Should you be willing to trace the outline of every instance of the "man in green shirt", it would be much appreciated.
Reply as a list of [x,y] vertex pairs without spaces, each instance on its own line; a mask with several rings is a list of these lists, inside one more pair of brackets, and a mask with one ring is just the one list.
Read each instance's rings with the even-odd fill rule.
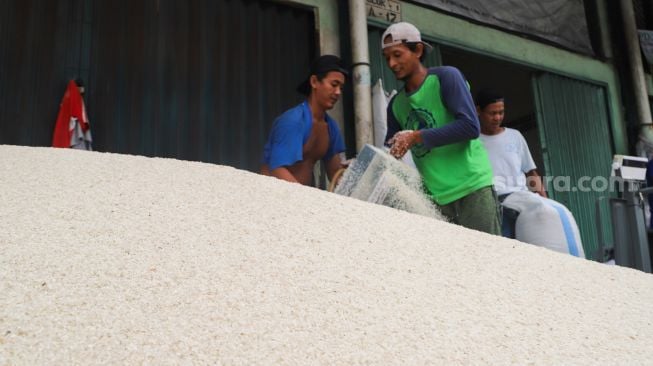
[[432,47],[422,41],[420,31],[410,23],[401,22],[391,25],[382,35],[382,49],[388,65],[398,79],[404,81],[404,87],[390,102],[388,108],[388,129],[386,140],[391,147],[390,153],[401,158],[410,148],[415,163],[432,198],[439,206],[443,214],[454,223],[473,229],[493,234],[500,235],[499,206],[492,186],[493,174],[486,150],[478,139],[480,127],[474,103],[466,81],[458,69],[448,66],[427,68],[422,63],[422,58]]

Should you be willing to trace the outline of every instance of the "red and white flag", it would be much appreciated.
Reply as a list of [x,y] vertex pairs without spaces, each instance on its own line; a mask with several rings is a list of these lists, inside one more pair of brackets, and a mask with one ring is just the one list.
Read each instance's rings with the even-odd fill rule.
[[90,126],[82,97],[75,81],[71,80],[68,84],[66,91],[61,102],[59,111],[54,131],[52,143],[52,147],[71,148],[87,150],[91,150],[92,139],[90,130]]

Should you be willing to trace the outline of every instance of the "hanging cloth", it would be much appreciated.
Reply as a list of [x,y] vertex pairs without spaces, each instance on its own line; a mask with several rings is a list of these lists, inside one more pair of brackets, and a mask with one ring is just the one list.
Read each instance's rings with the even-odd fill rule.
[[92,150],[92,140],[90,127],[83,100],[75,81],[70,80],[60,105],[60,109],[58,115],[53,135],[52,147],[70,148],[86,150]]

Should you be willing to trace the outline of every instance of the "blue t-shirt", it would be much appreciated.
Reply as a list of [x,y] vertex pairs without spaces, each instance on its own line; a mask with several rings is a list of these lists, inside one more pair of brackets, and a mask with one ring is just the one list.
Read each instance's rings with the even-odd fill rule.
[[[306,101],[288,110],[276,119],[272,127],[268,140],[265,145],[264,150],[263,163],[267,164],[270,171],[283,166],[290,166],[302,160],[303,160],[303,146],[307,141],[311,133],[313,120],[311,111],[308,104]],[[326,154],[322,160],[326,162],[335,155],[346,150],[341,133],[336,123],[327,113],[325,117],[328,126],[329,140],[329,147]]]

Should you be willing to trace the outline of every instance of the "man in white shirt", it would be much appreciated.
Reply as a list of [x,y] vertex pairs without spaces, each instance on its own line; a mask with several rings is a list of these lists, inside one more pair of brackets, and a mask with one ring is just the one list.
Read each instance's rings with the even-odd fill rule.
[[[547,197],[541,178],[538,173],[527,144],[524,138],[519,131],[502,126],[505,114],[505,107],[503,95],[488,89],[483,89],[476,95],[476,105],[481,127],[480,139],[487,150],[494,173],[494,185],[501,203],[512,192],[530,190],[542,196]],[[502,228],[502,234],[507,237],[514,237],[515,215],[504,208]]]

